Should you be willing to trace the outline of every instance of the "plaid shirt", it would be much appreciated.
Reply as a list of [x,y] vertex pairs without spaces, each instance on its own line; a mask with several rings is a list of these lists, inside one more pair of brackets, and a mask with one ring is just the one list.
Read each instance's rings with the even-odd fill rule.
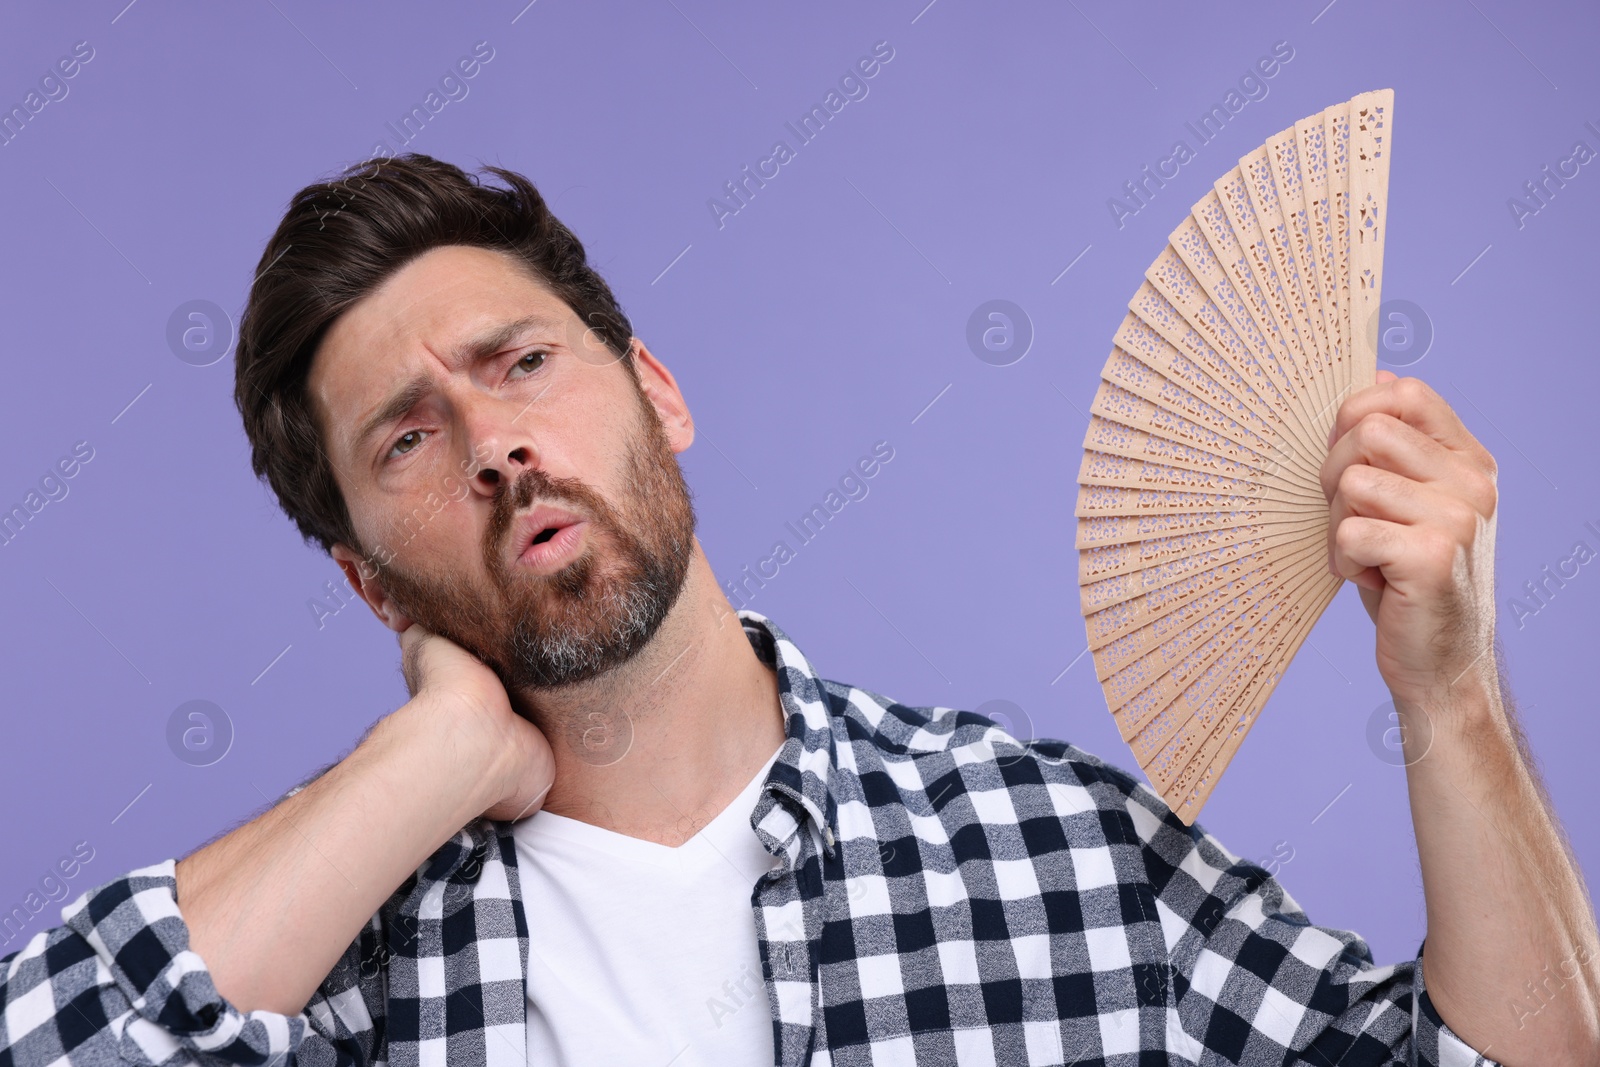
[[[1201,829],[1184,826],[1148,787],[1064,741],[1017,742],[990,719],[962,710],[908,707],[862,688],[822,679],[781,628],[745,609],[737,613],[755,651],[777,670],[787,734],[749,823],[779,864],[753,887],[751,898],[778,1064],[1332,1064],[1487,1064],[1446,1027],[1423,989],[1420,959],[1378,968],[1356,934],[1312,925],[1264,868],[1237,859]],[[0,964],[0,1065],[259,1064],[524,1067],[527,937],[510,824],[478,820],[440,848],[398,889],[352,943],[302,1013],[240,1012],[218,994],[203,960],[190,950],[170,859],[90,890],[62,910],[64,926],[41,932]]]

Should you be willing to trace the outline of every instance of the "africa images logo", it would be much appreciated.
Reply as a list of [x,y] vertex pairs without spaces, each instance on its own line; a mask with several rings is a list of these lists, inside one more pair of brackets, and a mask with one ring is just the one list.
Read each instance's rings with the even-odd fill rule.
[[[1250,103],[1265,100],[1270,90],[1268,81],[1277,75],[1296,55],[1288,40],[1280,40],[1273,45],[1271,54],[1262,56],[1238,79],[1237,88],[1230,87],[1219,102],[1214,104],[1194,121],[1187,121],[1183,124],[1201,148],[1220,136],[1226,125]],[[1145,208],[1167,181],[1178,177],[1182,166],[1196,158],[1197,152],[1185,139],[1175,141],[1169,154],[1152,165],[1146,164],[1138,177],[1123,183],[1123,199],[1114,196],[1107,199],[1107,208],[1118,230],[1124,229],[1126,220]]]
[[783,124],[795,139],[796,147],[781,139],[774,142],[768,155],[758,160],[753,171],[749,164],[743,167],[736,178],[723,183],[726,198],[712,197],[706,202],[719,231],[724,228],[728,219],[747,207],[761,188],[781,173],[781,168],[797,157],[797,148],[811,143],[850,102],[864,100],[871,89],[868,84],[895,55],[893,47],[884,39],[874,44],[871,54],[862,57],[838,79],[838,89],[830,88],[820,103],[814,104],[796,120]]

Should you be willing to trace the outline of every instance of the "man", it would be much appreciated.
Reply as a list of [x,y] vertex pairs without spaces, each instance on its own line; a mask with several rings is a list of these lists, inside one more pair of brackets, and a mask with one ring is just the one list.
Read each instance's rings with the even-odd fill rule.
[[972,712],[906,707],[869,690],[823,679],[775,622],[729,606],[694,535],[694,512],[674,456],[693,442],[692,417],[671,373],[638,339],[580,246],[524,178],[494,167],[501,190],[423,155],[361,166],[299,193],[265,251],[241,326],[236,391],[254,461],[302,532],[330,553],[380,620],[398,634],[411,700],[379,722],[350,754],[256,819],[180,861],[149,866],[88,892],[0,967],[0,1064],[549,1064],[1281,1064],[1580,1064],[1600,1059],[1594,915],[1500,692],[1493,650],[1494,462],[1434,391],[1392,374],[1343,402],[1322,476],[1331,507],[1330,567],[1358,584],[1376,623],[1378,664],[1401,712],[1432,723],[1428,749],[1407,771],[1429,917],[1424,961],[1377,967],[1355,934],[1310,925],[1276,880],[1181,821],[1132,777],[1061,741],[1019,742]]

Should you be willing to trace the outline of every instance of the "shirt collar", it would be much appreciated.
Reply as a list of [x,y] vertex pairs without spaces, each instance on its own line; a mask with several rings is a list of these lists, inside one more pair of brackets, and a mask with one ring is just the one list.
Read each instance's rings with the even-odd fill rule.
[[782,797],[799,809],[794,814],[803,822],[808,819],[820,837],[824,851],[831,857],[838,837],[837,806],[832,787],[836,753],[828,693],[821,678],[802,651],[776,623],[751,609],[736,612],[758,657],[775,669],[785,721],[786,739],[763,785],[764,798],[757,806],[750,820],[759,833],[771,808],[764,796]]
[[[809,822],[820,838],[824,851],[831,857],[838,839],[837,804],[831,787],[836,755],[829,700],[823,681],[801,650],[776,623],[756,611],[741,608],[736,613],[757,657],[775,669],[787,735],[762,787],[762,797],[752,815],[751,823],[765,842],[762,827],[773,828],[770,816],[775,805],[782,805],[799,823]],[[475,882],[496,834],[509,834],[511,825],[481,818],[468,825],[433,853],[420,869],[415,892],[426,892],[427,886],[442,881],[464,884]],[[781,851],[790,849],[792,842],[780,838],[775,842]]]

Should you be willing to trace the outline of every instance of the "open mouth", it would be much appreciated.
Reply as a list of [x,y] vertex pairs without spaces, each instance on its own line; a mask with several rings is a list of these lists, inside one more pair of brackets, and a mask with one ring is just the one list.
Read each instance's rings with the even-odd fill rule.
[[519,524],[520,537],[517,541],[522,547],[517,556],[517,562],[537,573],[552,573],[571,562],[578,554],[586,539],[588,523],[581,515],[563,508],[541,504],[525,516]]

